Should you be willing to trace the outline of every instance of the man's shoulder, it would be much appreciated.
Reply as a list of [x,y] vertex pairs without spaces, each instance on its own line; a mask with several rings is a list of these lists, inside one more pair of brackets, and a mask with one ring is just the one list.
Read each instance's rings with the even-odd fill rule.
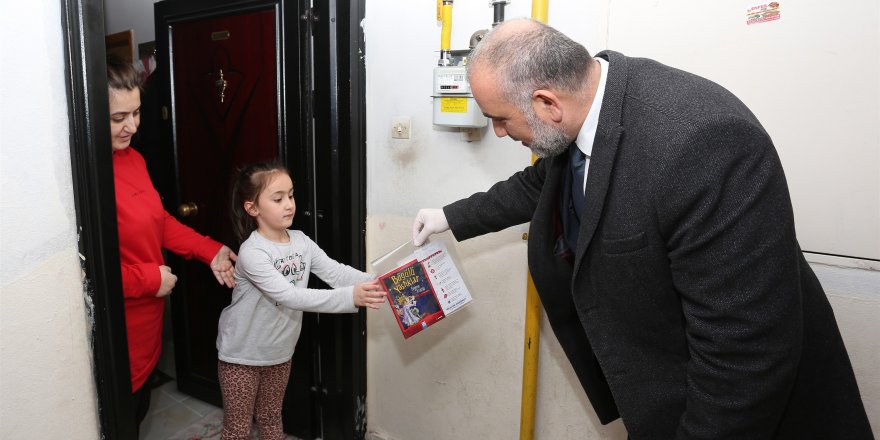
[[[665,83],[669,86],[694,87],[716,88],[727,91],[721,85],[709,79],[680,68],[665,60],[642,57],[632,57],[616,51],[606,50],[595,55],[609,61],[610,75],[616,76],[616,80],[625,80],[628,86],[626,89],[628,93],[636,92],[661,94],[663,89],[655,86]],[[642,90],[637,86],[647,85],[654,86]],[[666,97],[674,100],[675,96],[667,96]]]
[[676,70],[675,68],[662,62],[662,61],[650,58],[629,56],[623,53],[611,50],[605,50],[596,54],[596,57],[606,60],[609,64],[609,69],[619,71],[623,70],[626,74],[635,73],[645,74],[655,71]]
[[640,109],[672,122],[677,120],[689,125],[708,119],[713,119],[720,115],[733,116],[753,120],[753,115],[737,97],[722,85],[704,77],[653,59],[629,57],[612,52],[611,59],[617,61],[617,66],[611,60],[609,68],[611,78],[618,90],[622,90],[623,106],[631,111]]

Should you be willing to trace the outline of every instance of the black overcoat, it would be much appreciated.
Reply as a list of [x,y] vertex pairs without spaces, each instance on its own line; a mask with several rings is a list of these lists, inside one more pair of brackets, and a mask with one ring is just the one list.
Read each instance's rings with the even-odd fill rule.
[[790,198],[781,163],[769,135],[746,106],[724,88],[705,79],[655,62],[608,51],[597,54],[609,61],[607,83],[588,171],[584,211],[573,261],[558,256],[560,188],[569,163],[566,154],[539,161],[486,191],[443,207],[452,232],[459,241],[529,221],[528,264],[552,328],[603,424],[621,416],[631,439],[711,438],[716,439],[864,439],[872,436],[853,372],[827,297],[800,250],[796,238]]

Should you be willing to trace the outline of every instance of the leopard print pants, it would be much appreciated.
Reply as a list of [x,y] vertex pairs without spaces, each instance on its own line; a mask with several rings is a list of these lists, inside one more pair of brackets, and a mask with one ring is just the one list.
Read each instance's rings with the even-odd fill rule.
[[281,414],[283,400],[291,369],[291,361],[281,364],[269,366],[249,366],[219,361],[218,370],[223,403],[223,423],[222,440],[241,440],[250,439],[251,421],[256,418],[261,440],[280,440],[284,438]]

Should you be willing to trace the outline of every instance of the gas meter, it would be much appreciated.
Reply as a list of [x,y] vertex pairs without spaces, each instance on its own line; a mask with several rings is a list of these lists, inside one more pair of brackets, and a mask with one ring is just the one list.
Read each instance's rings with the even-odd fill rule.
[[471,51],[451,51],[449,60],[454,61],[456,65],[438,66],[434,68],[433,89],[433,123],[437,125],[468,128],[485,127],[487,123],[487,119],[482,113],[472,95],[466,73],[466,56]]

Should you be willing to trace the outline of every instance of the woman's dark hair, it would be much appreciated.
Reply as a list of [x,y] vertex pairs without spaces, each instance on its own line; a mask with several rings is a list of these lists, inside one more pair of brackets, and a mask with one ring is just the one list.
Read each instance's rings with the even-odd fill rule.
[[117,90],[126,90],[128,91],[141,88],[141,76],[132,64],[117,54],[112,53],[108,53],[106,58],[108,87]]
[[256,220],[243,209],[246,201],[256,202],[261,192],[269,183],[272,177],[280,173],[289,174],[288,169],[278,162],[262,162],[248,165],[238,170],[232,185],[231,210],[232,222],[235,235],[240,243],[246,240],[251,233],[257,228]]

